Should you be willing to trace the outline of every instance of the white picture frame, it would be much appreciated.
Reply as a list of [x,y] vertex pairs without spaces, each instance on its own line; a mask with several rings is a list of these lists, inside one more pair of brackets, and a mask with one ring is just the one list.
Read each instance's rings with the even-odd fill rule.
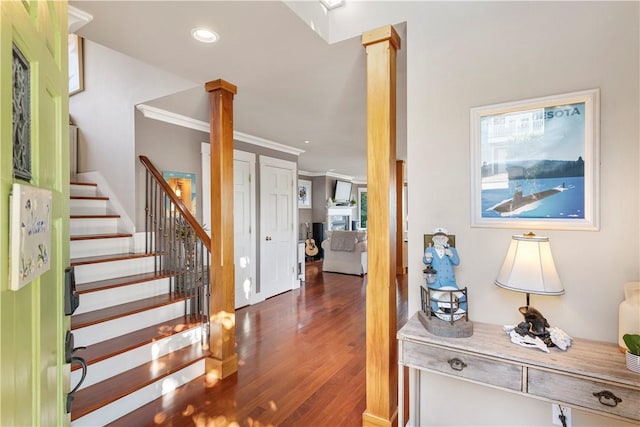
[[84,90],[83,47],[84,41],[82,37],[75,34],[68,34],[68,59],[69,97]]
[[471,108],[470,115],[471,226],[524,229],[599,230],[599,157],[600,151],[599,88],[582,91]]
[[298,187],[297,192],[298,208],[305,209],[312,209],[312,182],[308,180],[298,179]]

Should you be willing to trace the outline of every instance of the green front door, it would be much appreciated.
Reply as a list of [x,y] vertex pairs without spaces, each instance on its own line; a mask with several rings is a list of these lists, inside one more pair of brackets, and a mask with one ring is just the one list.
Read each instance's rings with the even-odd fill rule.
[[[69,263],[69,170],[68,125],[67,1],[0,0],[0,388],[0,426],[66,425],[70,422],[65,410],[66,393],[69,388],[69,368],[64,363],[64,335],[70,324],[64,313],[63,293],[64,269]],[[15,292],[9,288],[10,267],[9,258],[20,256],[10,251],[10,195],[13,182],[50,190],[52,194],[51,238],[49,251],[50,269]],[[14,113],[21,110],[20,119],[14,124]],[[21,136],[19,145],[13,141],[18,132]]]

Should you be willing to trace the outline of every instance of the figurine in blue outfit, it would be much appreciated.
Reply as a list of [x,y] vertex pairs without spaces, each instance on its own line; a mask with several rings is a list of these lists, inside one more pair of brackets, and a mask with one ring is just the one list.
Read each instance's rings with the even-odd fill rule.
[[[423,263],[434,268],[437,273],[435,282],[428,286],[432,288],[439,288],[446,287],[459,289],[455,277],[454,270],[454,266],[459,265],[460,260],[456,248],[449,245],[449,239],[447,230],[440,227],[434,230],[433,234],[432,241],[424,251],[423,259]],[[466,302],[462,298],[460,307],[466,310]],[[437,305],[435,305],[433,310],[437,310]]]
[[454,247],[449,246],[449,240],[446,229],[442,228],[436,228],[433,234],[432,241],[424,251],[423,259],[423,263],[432,266],[437,272],[436,282],[430,286],[433,288],[440,288],[444,286],[452,286],[457,288],[457,285],[454,272],[453,267],[459,265],[459,255]]

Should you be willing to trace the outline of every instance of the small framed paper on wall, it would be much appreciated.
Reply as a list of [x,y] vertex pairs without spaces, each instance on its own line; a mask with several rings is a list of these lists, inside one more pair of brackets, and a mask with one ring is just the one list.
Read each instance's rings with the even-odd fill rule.
[[50,269],[51,237],[52,205],[52,192],[48,190],[26,185],[14,183],[12,188],[11,201],[10,234],[10,289],[16,291],[35,279]]
[[312,206],[311,200],[312,194],[312,182],[308,180],[298,179],[298,189],[297,193],[298,205],[299,208],[306,208],[310,209]]

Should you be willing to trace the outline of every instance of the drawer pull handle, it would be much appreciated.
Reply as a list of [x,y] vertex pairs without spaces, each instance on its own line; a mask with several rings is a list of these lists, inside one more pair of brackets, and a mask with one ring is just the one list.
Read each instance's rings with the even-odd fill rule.
[[606,406],[615,407],[617,406],[617,404],[622,402],[622,399],[617,396],[608,390],[604,390],[599,392],[594,392],[593,395],[598,398],[600,403]]
[[457,358],[452,358],[454,359],[449,359],[448,362],[451,368],[452,369],[456,371],[461,371],[468,366],[461,360]]

